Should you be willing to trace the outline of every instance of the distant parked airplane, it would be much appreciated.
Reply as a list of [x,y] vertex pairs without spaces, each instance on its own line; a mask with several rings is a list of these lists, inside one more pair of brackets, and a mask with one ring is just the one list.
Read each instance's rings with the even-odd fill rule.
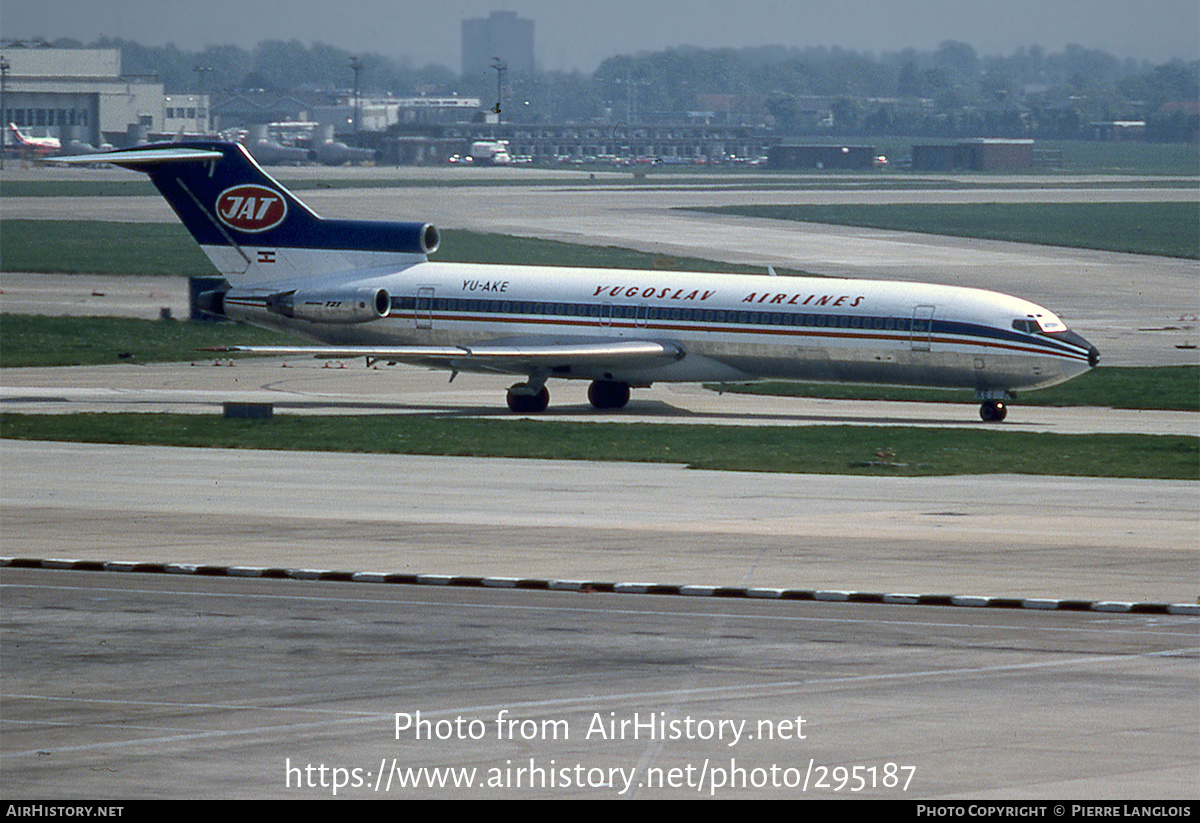
[[325,127],[322,132],[314,141],[313,148],[318,162],[327,165],[339,165],[367,163],[375,162],[375,152],[370,149],[351,147],[344,143],[335,139],[332,127]]
[[299,164],[307,162],[309,158],[309,152],[302,148],[283,145],[277,141],[270,138],[266,127],[255,128],[243,143],[256,161],[262,165],[271,165],[292,163]]
[[15,123],[9,123],[9,129],[14,136],[17,144],[24,150],[29,151],[40,156],[50,156],[59,154],[61,150],[61,143],[59,139],[51,136],[37,137],[23,133]]

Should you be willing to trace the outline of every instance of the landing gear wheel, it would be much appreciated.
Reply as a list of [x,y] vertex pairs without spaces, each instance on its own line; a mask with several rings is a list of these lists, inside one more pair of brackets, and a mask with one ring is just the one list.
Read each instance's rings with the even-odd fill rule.
[[1006,404],[1000,401],[986,401],[981,405],[980,412],[981,419],[985,422],[1000,422],[1004,420],[1007,414],[1007,408]]
[[549,402],[549,390],[543,386],[540,390],[534,393],[529,393],[527,384],[517,384],[509,388],[507,395],[507,404],[510,410],[516,413],[536,414],[545,411]]
[[628,383],[609,381],[593,381],[590,385],[588,391],[588,400],[595,409],[620,409],[626,406],[630,398],[630,387]]

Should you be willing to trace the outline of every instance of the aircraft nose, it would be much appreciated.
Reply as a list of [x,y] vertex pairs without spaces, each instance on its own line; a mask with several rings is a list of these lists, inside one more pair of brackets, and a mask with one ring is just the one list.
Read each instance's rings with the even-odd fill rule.
[[1056,332],[1050,335],[1079,348],[1087,351],[1089,366],[1093,368],[1098,365],[1100,358],[1100,353],[1097,347],[1093,345],[1077,333],[1073,331],[1067,330],[1066,331]]
[[1087,350],[1089,366],[1094,368],[1098,365],[1100,358],[1100,353],[1098,348],[1081,336],[1069,332],[1069,334],[1074,334],[1076,344]]

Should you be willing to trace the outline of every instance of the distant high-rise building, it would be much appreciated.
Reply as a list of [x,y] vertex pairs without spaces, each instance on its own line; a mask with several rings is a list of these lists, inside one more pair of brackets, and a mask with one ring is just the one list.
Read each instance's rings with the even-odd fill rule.
[[532,20],[519,18],[515,12],[497,11],[489,13],[489,17],[464,20],[462,24],[462,69],[464,75],[486,73],[497,58],[506,64],[508,71],[515,75],[534,73],[534,24]]

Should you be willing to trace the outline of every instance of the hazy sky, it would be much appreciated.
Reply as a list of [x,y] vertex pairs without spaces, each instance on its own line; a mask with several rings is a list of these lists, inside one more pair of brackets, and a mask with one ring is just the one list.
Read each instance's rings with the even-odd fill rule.
[[498,10],[514,11],[535,22],[535,49],[540,68],[592,71],[601,60],[612,55],[686,45],[707,47],[764,45],[833,46],[862,51],[931,50],[944,40],[967,41],[981,54],[1008,54],[1020,46],[1039,45],[1052,52],[1071,42],[1117,55],[1161,61],[1173,58],[1200,59],[1200,0],[285,0],[0,0],[0,39],[71,37],[86,42],[102,35],[194,50],[210,45],[233,44],[248,48],[265,39],[325,43],[343,49],[406,58],[416,65],[436,62],[460,70],[460,21]]

